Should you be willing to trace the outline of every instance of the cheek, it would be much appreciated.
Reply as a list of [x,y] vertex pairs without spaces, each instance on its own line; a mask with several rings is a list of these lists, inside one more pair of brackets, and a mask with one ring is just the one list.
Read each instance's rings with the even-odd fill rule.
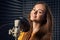
[[34,15],[30,14],[30,18]]
[[30,17],[33,16],[33,12],[31,10]]
[[33,18],[34,14],[34,12],[31,12],[30,14],[30,18]]
[[32,16],[34,15],[30,14],[30,20],[34,17]]

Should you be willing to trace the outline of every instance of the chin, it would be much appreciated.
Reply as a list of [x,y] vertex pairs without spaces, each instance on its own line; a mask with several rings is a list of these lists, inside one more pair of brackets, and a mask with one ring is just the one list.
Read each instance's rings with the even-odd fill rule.
[[40,19],[34,18],[30,18],[31,21],[40,21]]

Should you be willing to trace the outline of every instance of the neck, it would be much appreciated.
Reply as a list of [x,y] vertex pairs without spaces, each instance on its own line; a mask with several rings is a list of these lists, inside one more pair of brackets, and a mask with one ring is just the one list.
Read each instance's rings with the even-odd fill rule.
[[40,23],[38,22],[33,22],[33,33],[35,33],[39,31],[40,27]]

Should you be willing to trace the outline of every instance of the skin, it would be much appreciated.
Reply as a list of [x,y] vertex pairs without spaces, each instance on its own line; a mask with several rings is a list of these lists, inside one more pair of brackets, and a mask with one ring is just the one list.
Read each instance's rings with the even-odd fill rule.
[[45,11],[45,6],[42,4],[36,4],[32,10],[30,15],[30,19],[33,23],[33,30],[32,35],[36,33],[39,29],[41,25],[39,24],[41,23],[39,23],[42,18],[43,15]]

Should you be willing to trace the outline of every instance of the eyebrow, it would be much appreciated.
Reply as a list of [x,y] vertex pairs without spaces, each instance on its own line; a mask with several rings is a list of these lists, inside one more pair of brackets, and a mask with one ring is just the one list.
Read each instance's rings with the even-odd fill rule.
[[44,12],[45,11],[41,9],[37,9],[40,10]]

